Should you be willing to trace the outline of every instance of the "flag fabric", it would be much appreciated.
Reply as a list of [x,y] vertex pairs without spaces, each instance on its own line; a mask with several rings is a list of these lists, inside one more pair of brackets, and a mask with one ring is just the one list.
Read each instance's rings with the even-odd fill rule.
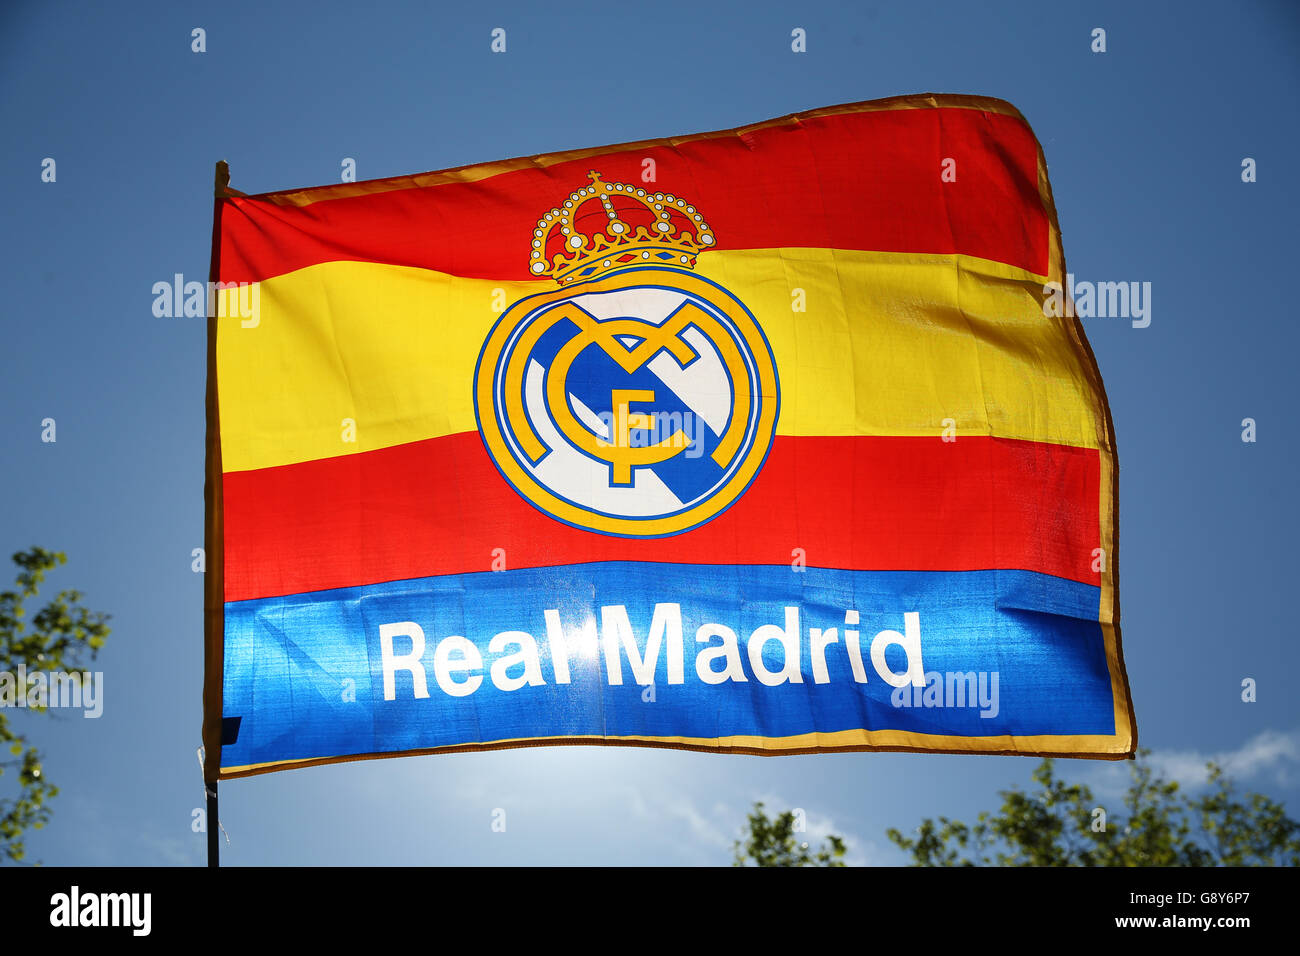
[[215,316],[209,320],[208,611],[204,729],[209,779],[357,758],[564,743],[637,745],[765,754],[874,750],[1124,757],[1135,752],[1136,728],[1120,644],[1116,590],[1117,470],[1111,418],[1095,361],[1078,319],[1059,308],[1064,256],[1042,149],[1022,115],[999,99],[926,95],[824,108],[739,129],[502,161],[431,173],[258,195],[218,194],[214,227]]

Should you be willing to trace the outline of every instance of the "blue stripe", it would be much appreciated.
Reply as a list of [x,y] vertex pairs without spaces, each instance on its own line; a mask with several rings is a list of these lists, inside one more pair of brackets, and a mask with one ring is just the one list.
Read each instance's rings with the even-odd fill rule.
[[[864,728],[965,736],[1114,734],[1113,703],[1098,614],[1099,588],[1029,571],[891,572],[614,562],[443,576],[226,604],[225,716],[241,718],[237,741],[223,748],[223,767],[443,747],[508,739],[581,736],[773,737]],[[628,659],[622,655],[622,686],[611,686],[602,653],[571,657],[571,684],[558,684],[546,636],[545,609],[555,609],[571,636],[584,619],[601,623],[601,607],[623,605],[642,656],[656,602],[680,604],[684,652],[684,683],[670,685],[666,647],[659,650],[652,695],[636,683]],[[925,672],[997,674],[998,707],[936,705],[908,693],[905,707],[871,662],[871,640],[881,630],[905,631],[905,612],[916,612]],[[748,638],[761,625],[785,625],[786,607],[798,607],[800,682],[767,686],[757,680],[747,653]],[[395,700],[384,701],[380,624],[416,622],[426,637],[427,698],[415,699],[412,674],[395,672]],[[489,640],[502,631],[526,631],[538,641],[543,685],[502,691],[490,676]],[[696,673],[697,630],[704,623],[721,623],[736,632],[745,681],[706,685]],[[435,680],[436,645],[451,634],[474,643],[484,661],[481,686],[469,696],[450,697]],[[836,629],[836,640],[825,652],[827,683],[814,683],[810,628]],[[846,643],[846,610],[858,611],[861,655],[867,683],[856,683]],[[784,658],[779,641],[767,641],[762,650],[765,667],[777,672]],[[884,655],[888,668],[901,673],[907,664],[904,648],[891,644]],[[411,640],[398,636],[393,645],[397,655],[410,650]]]

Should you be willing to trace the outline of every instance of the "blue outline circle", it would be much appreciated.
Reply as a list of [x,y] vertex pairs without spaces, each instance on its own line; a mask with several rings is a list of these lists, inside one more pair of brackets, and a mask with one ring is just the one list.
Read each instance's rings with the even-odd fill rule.
[[[674,531],[655,534],[641,534],[603,530],[575,523],[551,513],[517,487],[496,460],[484,435],[478,400],[478,383],[485,350],[497,331],[510,316],[531,299],[554,294],[553,290],[535,293],[513,303],[493,324],[485,338],[476,361],[471,388],[471,395],[477,428],[487,456],[508,486],[521,498],[541,514],[566,526],[607,537],[647,540],[674,537],[690,532],[714,520],[727,512],[745,495],[764,467],[774,444],[781,408],[780,373],[770,344],[760,323],[744,303],[726,288],[702,275],[690,273],[693,277],[716,289],[741,308],[757,330],[771,363],[775,388],[775,413],[764,453],[749,481],[728,503],[712,515],[694,524]],[[566,292],[596,281],[636,272],[661,272],[680,275],[683,270],[659,265],[642,265],[634,263],[564,287]],[[680,512],[644,517],[606,514],[569,500],[549,488],[550,493],[576,508],[604,517],[622,521],[659,520],[695,508],[717,496],[719,491]],[[497,417],[496,400],[496,368],[492,388],[494,418]],[[678,286],[645,285],[644,288],[654,288],[683,292]],[[733,390],[733,409],[734,405],[734,383],[729,383]],[[506,431],[499,428],[504,441]],[[754,442],[759,437],[756,428]]]

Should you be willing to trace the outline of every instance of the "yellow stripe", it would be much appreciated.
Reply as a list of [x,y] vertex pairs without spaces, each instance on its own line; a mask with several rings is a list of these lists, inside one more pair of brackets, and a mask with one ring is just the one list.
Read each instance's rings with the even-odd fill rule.
[[1113,735],[955,736],[892,730],[871,731],[863,729],[811,733],[786,737],[737,736],[713,738],[634,736],[513,738],[439,748],[295,759],[221,767],[220,779],[227,780],[291,768],[408,756],[476,752],[544,746],[601,746],[652,747],[710,752],[737,752],[768,756],[796,753],[878,750],[882,751],[1094,757],[1100,759],[1121,759],[1134,752],[1134,743],[1126,723]]
[[[1099,430],[1087,377],[1065,321],[1043,315],[1042,278],[1007,265],[965,256],[899,254],[799,248],[708,252],[699,258],[698,273],[726,287],[754,313],[772,348],[782,389],[778,434],[808,436],[939,436],[950,418],[959,437],[980,434],[1098,448]],[[315,265],[259,283],[257,324],[238,318],[230,290],[228,317],[218,320],[218,381],[224,471],[240,471],[350,454],[477,429],[473,405],[473,373],[480,349],[501,308],[551,285],[542,282],[469,279],[410,267],[345,261]],[[355,423],[354,441],[348,441],[347,419]]]

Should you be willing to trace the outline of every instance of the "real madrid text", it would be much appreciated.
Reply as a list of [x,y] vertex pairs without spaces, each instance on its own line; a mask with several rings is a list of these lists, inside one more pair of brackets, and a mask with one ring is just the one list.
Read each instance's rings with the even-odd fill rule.
[[509,692],[547,684],[571,684],[574,663],[596,664],[609,685],[653,685],[661,673],[667,685],[681,685],[689,679],[708,685],[754,681],[769,688],[788,683],[830,683],[829,655],[847,660],[854,682],[866,684],[872,676],[895,688],[926,686],[919,612],[900,614],[903,631],[885,628],[868,638],[861,635],[859,612],[846,610],[842,628],[808,627],[806,643],[799,606],[785,606],[783,622],[758,625],[746,637],[727,624],[707,621],[694,626],[689,650],[681,603],[657,603],[646,627],[635,628],[626,605],[608,605],[577,623],[562,621],[559,608],[544,610],[540,642],[531,631],[505,630],[487,640],[488,662],[476,642],[463,635],[445,635],[432,644],[418,621],[395,621],[378,626],[384,701],[398,700],[399,682],[406,696],[422,699],[430,697],[430,669],[435,688],[449,697],[467,697],[483,687],[486,679],[498,690]]

